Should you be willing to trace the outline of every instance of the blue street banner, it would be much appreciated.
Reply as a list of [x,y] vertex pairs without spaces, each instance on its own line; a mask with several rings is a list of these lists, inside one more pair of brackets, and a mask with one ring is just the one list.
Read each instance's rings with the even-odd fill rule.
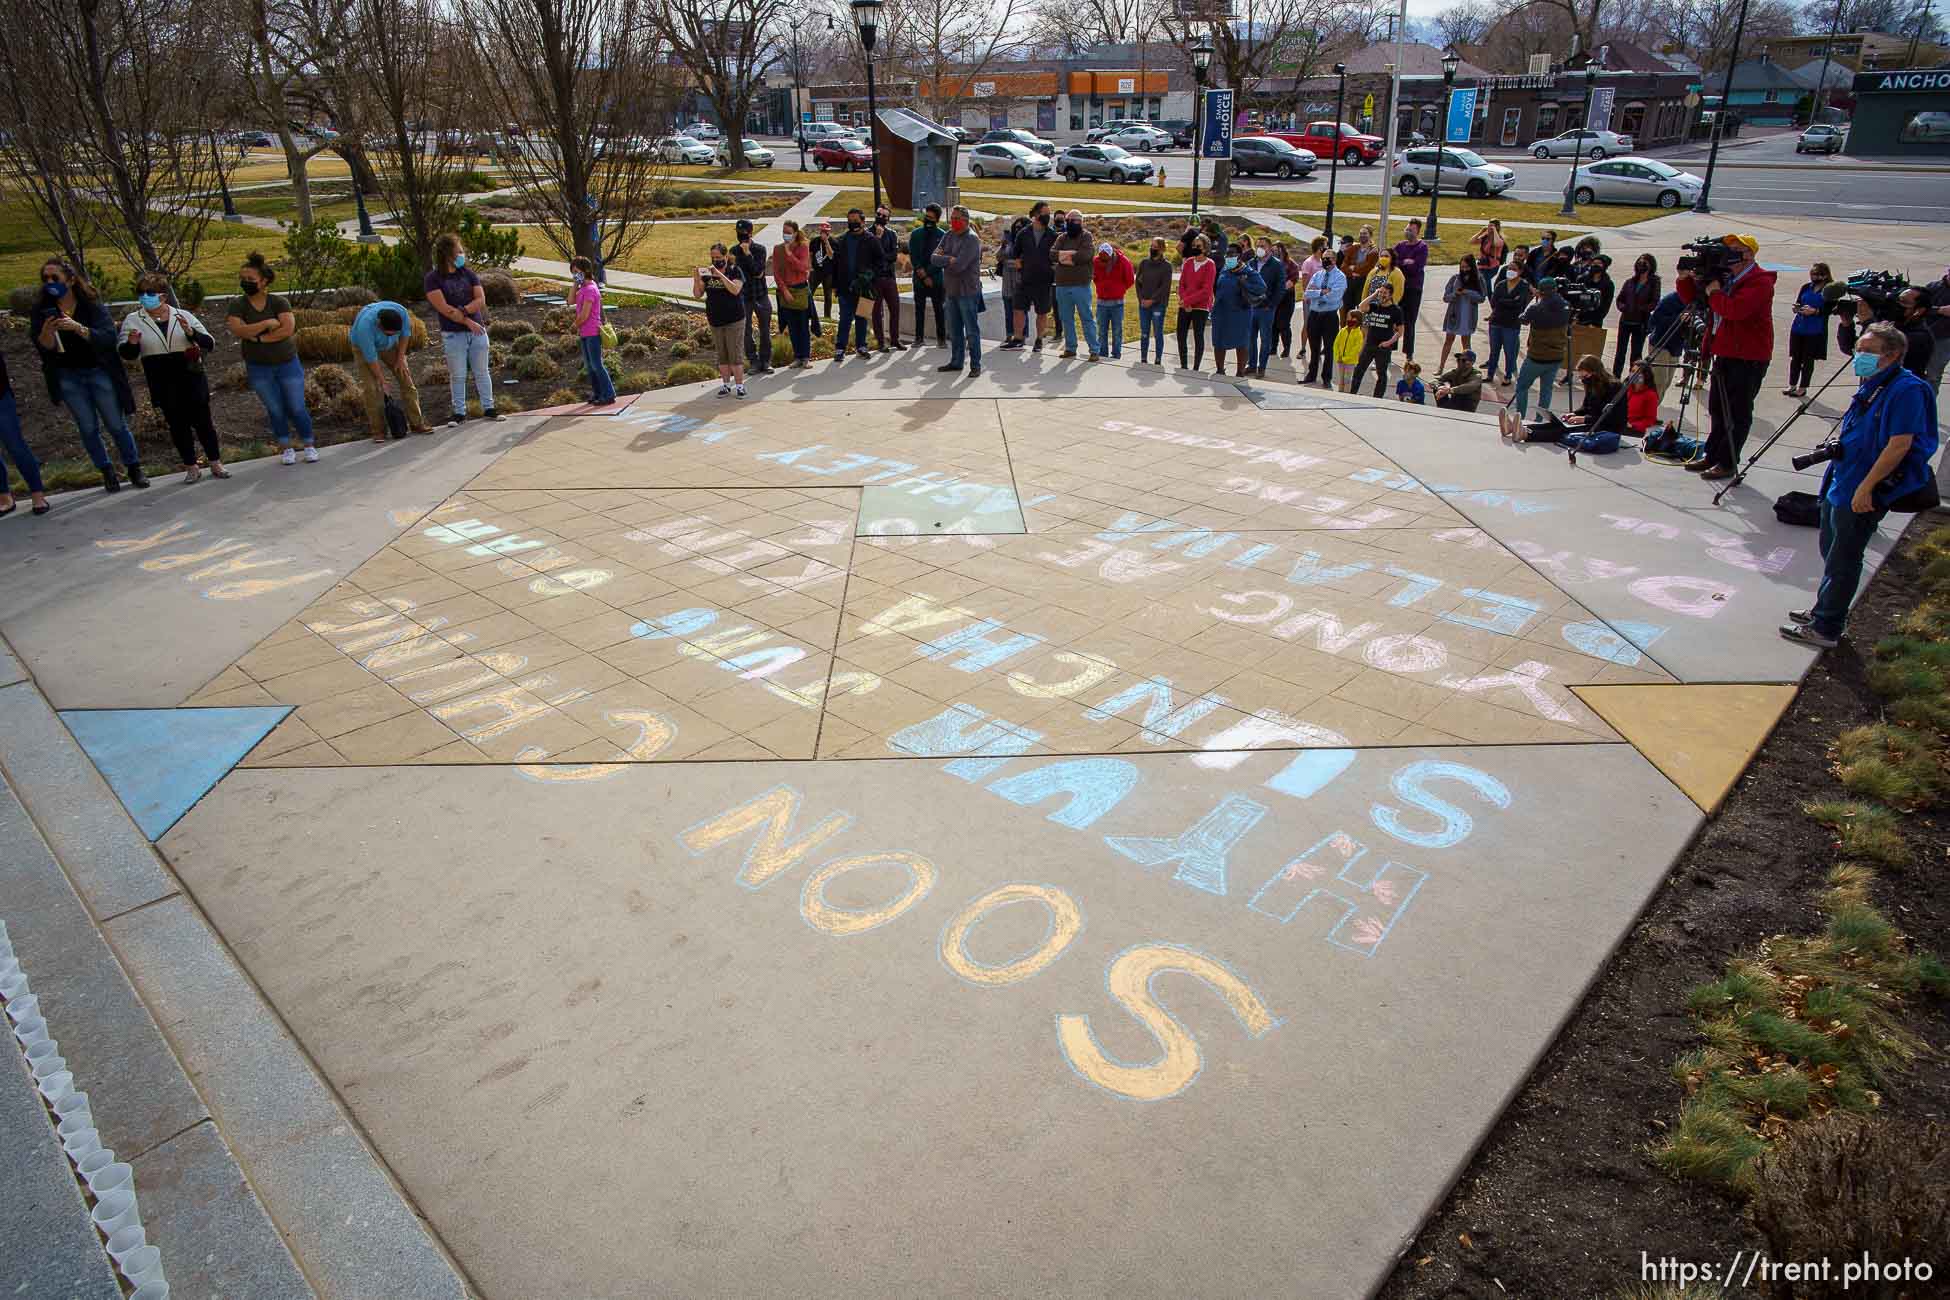
[[1478,92],[1477,87],[1453,89],[1449,102],[1445,131],[1445,142],[1465,144],[1470,140]]
[[1204,99],[1200,135],[1200,157],[1209,160],[1227,160],[1231,159],[1235,105],[1235,91],[1230,88],[1206,90]]
[[1616,92],[1614,87],[1598,87],[1592,91],[1586,123],[1587,130],[1610,130],[1610,123]]

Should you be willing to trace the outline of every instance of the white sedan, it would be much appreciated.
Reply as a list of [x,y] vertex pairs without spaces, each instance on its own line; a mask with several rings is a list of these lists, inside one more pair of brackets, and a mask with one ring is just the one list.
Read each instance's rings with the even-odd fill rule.
[[[747,166],[755,168],[768,168],[774,166],[775,156],[772,150],[761,145],[754,139],[747,137],[742,140],[744,160]],[[728,139],[717,146],[715,159],[720,166],[730,166],[730,148]]]
[[1630,153],[1634,146],[1633,137],[1608,131],[1572,130],[1534,143],[1531,152],[1538,159],[1579,156],[1597,160]]
[[715,154],[711,146],[687,135],[663,137],[657,142],[656,153],[659,160],[668,164],[712,164],[715,160]]
[[1101,143],[1120,147],[1135,152],[1146,152],[1169,149],[1173,142],[1170,133],[1145,124],[1133,124],[1119,129],[1105,136]]
[[692,124],[684,129],[683,133],[697,139],[705,141],[715,141],[721,139],[721,133],[718,127],[710,123],[701,121]]
[[1704,184],[1703,178],[1674,168],[1660,160],[1644,157],[1627,157],[1605,160],[1578,168],[1574,197],[1577,203],[1644,203],[1670,209],[1695,202]]
[[1017,179],[1046,177],[1052,172],[1054,164],[1051,159],[1022,144],[1004,141],[993,141],[977,145],[969,152],[968,165],[971,175],[978,178],[989,176],[1009,176]]

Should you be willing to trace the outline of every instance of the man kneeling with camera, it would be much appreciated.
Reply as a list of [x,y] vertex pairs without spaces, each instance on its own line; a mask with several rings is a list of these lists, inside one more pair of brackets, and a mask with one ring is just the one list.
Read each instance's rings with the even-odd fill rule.
[[1820,550],[1826,565],[1813,607],[1791,612],[1779,631],[1785,638],[1822,649],[1833,648],[1842,634],[1850,605],[1860,584],[1865,549],[1886,514],[1931,508],[1937,495],[1930,463],[1938,444],[1935,390],[1902,365],[1907,342],[1901,329],[1884,321],[1867,326],[1856,342],[1853,364],[1860,383],[1835,438],[1806,457],[1795,457],[1796,468],[1828,460],[1820,493]]

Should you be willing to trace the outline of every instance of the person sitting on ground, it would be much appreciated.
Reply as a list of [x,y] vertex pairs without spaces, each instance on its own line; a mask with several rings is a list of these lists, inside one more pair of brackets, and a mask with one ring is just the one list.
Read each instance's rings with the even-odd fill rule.
[[1627,430],[1628,408],[1618,383],[1594,354],[1579,356],[1575,366],[1576,377],[1583,386],[1583,400],[1576,411],[1560,419],[1546,409],[1534,420],[1516,422],[1514,431],[1503,435],[1510,440],[1518,442],[1566,442],[1576,438],[1575,448],[1596,454],[1616,450],[1619,435]]
[[1404,363],[1395,388],[1397,400],[1420,405],[1425,403],[1425,387],[1420,378],[1421,368],[1418,363],[1411,360]]
[[1484,376],[1475,366],[1476,355],[1472,349],[1464,348],[1457,355],[1457,365],[1438,375],[1435,393],[1435,404],[1438,408],[1472,412],[1478,408]]
[[1644,436],[1658,423],[1659,394],[1649,364],[1643,361],[1632,365],[1627,384],[1627,428],[1633,434]]

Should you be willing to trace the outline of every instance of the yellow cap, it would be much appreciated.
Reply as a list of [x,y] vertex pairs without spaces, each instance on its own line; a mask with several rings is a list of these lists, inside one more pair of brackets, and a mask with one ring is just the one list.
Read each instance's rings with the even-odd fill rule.
[[1758,252],[1758,240],[1750,234],[1730,234],[1725,236],[1723,242],[1729,245],[1742,245],[1752,252]]

